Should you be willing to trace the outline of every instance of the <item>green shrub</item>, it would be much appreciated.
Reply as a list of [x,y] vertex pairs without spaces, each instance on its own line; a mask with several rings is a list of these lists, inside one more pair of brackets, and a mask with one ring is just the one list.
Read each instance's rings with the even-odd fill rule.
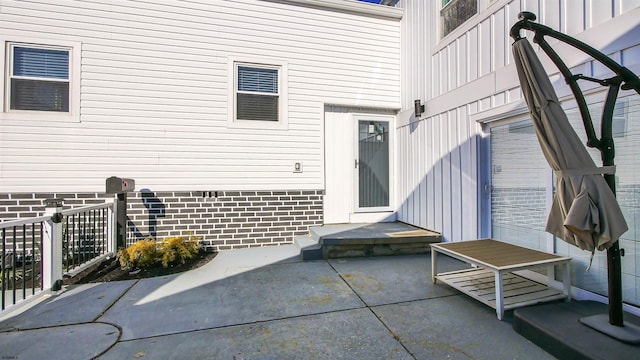
[[165,238],[160,245],[161,259],[163,267],[167,267],[170,265],[177,263],[184,264],[187,259],[190,259],[197,255],[200,249],[200,245],[199,241],[202,237],[196,237],[192,235],[189,235],[188,239],[183,236],[177,236]]
[[135,268],[140,268],[150,266],[157,262],[160,256],[156,242],[153,238],[145,238],[147,239],[140,240],[126,248],[118,251],[117,257],[118,257],[121,267],[126,269]]
[[164,268],[178,263],[183,264],[188,260],[197,255],[201,247],[199,242],[202,237],[197,237],[190,234],[188,237],[180,236],[167,237],[158,243],[155,239],[151,238],[140,240],[126,248],[117,252],[118,259],[122,268],[126,269],[150,267],[160,262]]

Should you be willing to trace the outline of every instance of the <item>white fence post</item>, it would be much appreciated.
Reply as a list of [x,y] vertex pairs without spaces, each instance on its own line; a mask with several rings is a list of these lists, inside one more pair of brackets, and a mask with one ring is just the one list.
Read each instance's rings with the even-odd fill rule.
[[117,245],[117,223],[116,219],[117,199],[114,199],[112,205],[107,208],[107,236],[108,240],[107,245],[107,252],[112,252],[116,255],[118,250]]
[[44,233],[42,254],[43,270],[43,287],[46,289],[51,289],[55,291],[59,290],[61,286],[62,272],[62,248],[63,244],[62,223],[61,224],[62,216],[62,199],[46,199],[45,215],[51,217],[43,223],[44,227]]

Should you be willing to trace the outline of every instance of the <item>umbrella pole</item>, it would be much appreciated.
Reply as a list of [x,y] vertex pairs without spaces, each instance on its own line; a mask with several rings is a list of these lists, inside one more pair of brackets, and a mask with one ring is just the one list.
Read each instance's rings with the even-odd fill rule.
[[[621,252],[618,240],[607,250],[608,286],[609,308],[609,324],[620,327],[624,326],[623,313],[622,272],[621,256],[625,254]],[[615,150],[613,138],[612,123],[613,115],[615,108],[615,102],[619,93],[620,82],[610,84],[602,115],[601,132],[601,139],[598,147],[601,152],[603,166],[614,166]],[[616,194],[615,174],[604,174],[604,178],[615,197]]]
[[[623,313],[622,272],[621,258],[624,254],[624,250],[619,248],[619,241],[615,241],[607,251],[609,313],[607,318],[605,314],[584,317],[580,319],[581,323],[620,341],[635,344],[640,344],[640,327],[624,322]],[[612,132],[612,122],[614,109],[620,85],[619,81],[610,84],[602,116],[601,133],[602,137],[597,148],[601,151],[603,166],[614,166],[615,150]],[[614,174],[605,174],[604,178],[614,195],[616,194],[615,179]]]
[[[614,166],[615,151],[612,133],[612,122],[615,103],[620,87],[624,89],[632,89],[640,94],[640,80],[633,72],[621,66],[604,54],[590,46],[576,39],[540,24],[534,23],[536,16],[529,12],[521,12],[518,16],[520,20],[511,27],[510,36],[515,40],[520,39],[520,30],[525,29],[535,32],[534,41],[540,45],[543,50],[560,70],[575,96],[584,124],[588,139],[587,146],[599,148],[602,158],[603,166]],[[621,258],[624,254],[624,250],[619,248],[619,241],[615,241],[607,251],[609,314],[590,316],[581,318],[580,322],[592,328],[616,339],[627,343],[640,344],[640,327],[624,322],[623,315],[622,272]],[[617,76],[611,79],[601,80],[588,78],[581,75],[573,75],[557,54],[544,39],[545,34],[574,47],[588,54],[614,72]],[[577,83],[578,78],[597,82],[604,86],[610,86],[603,111],[601,129],[601,139],[597,139],[585,99]],[[616,194],[615,183],[615,174],[604,174],[604,178],[614,195]]]

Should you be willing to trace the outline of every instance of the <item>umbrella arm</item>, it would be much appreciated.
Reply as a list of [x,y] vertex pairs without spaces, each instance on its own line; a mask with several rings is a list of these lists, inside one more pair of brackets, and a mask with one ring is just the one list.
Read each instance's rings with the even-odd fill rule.
[[[515,40],[521,39],[520,31],[523,29],[535,32],[533,41],[538,44],[557,67],[565,79],[575,97],[583,122],[587,137],[587,146],[600,149],[604,153],[604,149],[611,145],[604,139],[611,139],[611,121],[619,89],[628,90],[634,90],[640,95],[640,78],[627,68],[622,66],[598,50],[572,37],[535,22],[537,16],[530,12],[522,12],[517,16],[520,20],[513,25],[510,30],[510,36]],[[580,74],[574,75],[545,39],[544,36],[549,36],[567,44],[587,54],[611,70],[617,76],[607,79],[598,79],[584,76]],[[587,103],[577,81],[579,79],[595,82],[603,86],[609,86],[609,92],[603,113],[602,130],[602,140],[597,138]],[[602,145],[603,141],[608,143]]]
[[517,15],[520,20],[513,25],[510,30],[510,36],[515,40],[521,39],[520,31],[523,29],[535,32],[534,42],[541,39],[546,35],[561,41],[578,49],[589,55],[614,72],[621,81],[623,90],[634,90],[640,95],[640,79],[633,72],[619,64],[598,50],[572,37],[552,29],[551,27],[532,22],[536,20],[536,15],[530,12],[522,12]]

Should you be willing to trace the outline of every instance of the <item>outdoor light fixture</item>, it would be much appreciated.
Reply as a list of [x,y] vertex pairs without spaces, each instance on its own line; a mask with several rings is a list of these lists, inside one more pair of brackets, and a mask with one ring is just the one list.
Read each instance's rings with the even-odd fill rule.
[[415,116],[418,117],[425,111],[425,105],[420,103],[422,102],[419,99],[414,101],[414,108]]

